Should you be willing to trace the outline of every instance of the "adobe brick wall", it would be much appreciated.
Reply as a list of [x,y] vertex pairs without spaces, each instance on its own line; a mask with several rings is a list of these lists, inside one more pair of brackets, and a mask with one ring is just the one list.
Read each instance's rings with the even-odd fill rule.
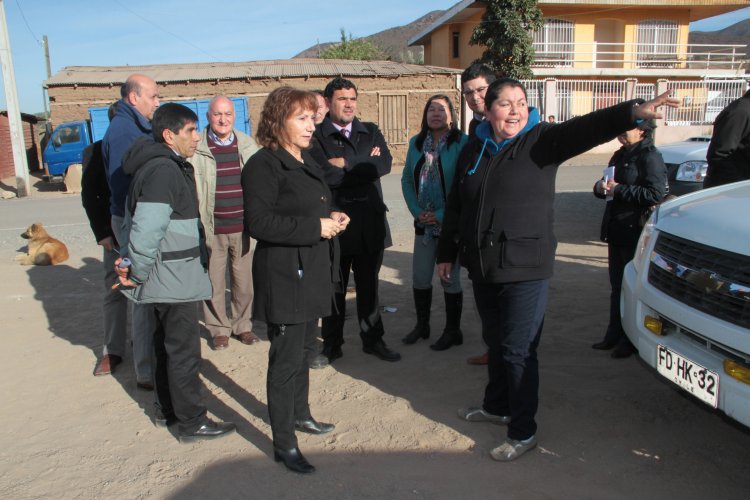
[[[378,96],[382,93],[407,93],[407,115],[408,137],[414,136],[419,131],[424,105],[428,97],[434,94],[445,94],[451,97],[458,111],[460,94],[456,87],[456,75],[431,75],[425,76],[373,77],[349,78],[358,86],[359,96],[358,116],[361,120],[379,123]],[[209,99],[221,93],[231,97],[246,96],[251,123],[255,126],[259,120],[260,111],[267,95],[278,86],[286,85],[308,90],[322,90],[331,78],[327,77],[298,78],[275,80],[271,79],[261,80],[164,83],[158,85],[161,98],[166,101]],[[80,86],[49,88],[51,118],[53,125],[68,121],[88,118],[88,108],[106,106],[119,99],[119,86]],[[408,144],[389,145],[394,157],[394,166],[403,165]]]
[[[8,117],[6,113],[0,113],[0,179],[15,177],[15,168],[12,147],[10,137],[10,130]],[[29,171],[34,171],[39,169],[39,161],[37,151],[36,135],[33,124],[26,121],[22,121],[22,127],[25,144],[27,160]]]

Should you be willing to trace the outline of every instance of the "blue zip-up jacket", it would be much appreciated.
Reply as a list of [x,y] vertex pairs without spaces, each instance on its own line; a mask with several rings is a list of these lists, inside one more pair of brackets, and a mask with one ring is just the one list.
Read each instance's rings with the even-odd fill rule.
[[123,172],[122,167],[124,155],[136,139],[143,137],[152,138],[152,128],[149,120],[142,115],[131,105],[124,100],[119,100],[117,110],[102,141],[102,153],[107,173],[107,179],[110,190],[110,213],[115,216],[124,217],[125,209],[125,201],[131,180],[131,176]]

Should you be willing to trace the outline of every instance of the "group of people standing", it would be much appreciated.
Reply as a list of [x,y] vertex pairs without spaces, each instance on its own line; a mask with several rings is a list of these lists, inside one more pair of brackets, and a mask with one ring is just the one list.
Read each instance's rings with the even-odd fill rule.
[[[228,347],[231,336],[250,346],[259,340],[252,330],[252,320],[265,322],[270,343],[266,391],[276,459],[295,472],[308,473],[315,470],[299,451],[295,431],[325,435],[335,426],[313,419],[308,403],[309,367],[320,368],[343,356],[345,301],[350,272],[355,276],[357,316],[363,351],[385,361],[398,361],[402,357],[386,345],[378,297],[378,275],[390,236],[380,178],[391,171],[392,156],[378,127],[356,119],[358,91],[353,82],[335,77],[321,94],[328,111],[321,117],[320,95],[284,86],[270,92],[263,107],[254,140],[235,129],[232,100],[220,95],[210,102],[207,129],[198,134],[196,114],[179,104],[160,105],[156,82],[143,75],[131,75],[123,86],[112,123],[101,145],[101,167],[85,165],[84,178],[99,174],[99,183],[85,183],[84,199],[91,221],[111,218],[110,231],[93,230],[104,250],[107,287],[104,315],[106,331],[104,352],[94,375],[111,373],[124,356],[124,309],[108,313],[126,295],[133,303],[133,343],[139,388],[155,388],[155,424],[166,426],[177,424],[180,442],[217,438],[235,430],[234,424],[210,421],[200,395],[199,302],[215,350]],[[536,351],[541,334],[556,244],[552,228],[555,174],[562,162],[658,116],[656,107],[675,104],[663,94],[650,102],[631,101],[559,124],[542,122],[536,109],[528,106],[524,85],[510,78],[496,79],[487,68],[471,67],[462,76],[462,92],[475,113],[468,136],[460,131],[452,100],[443,94],[430,97],[425,106],[420,133],[411,139],[402,179],[403,194],[414,221],[413,291],[418,323],[402,340],[407,345],[429,336],[433,275],[436,267],[444,294],[447,325],[431,348],[440,351],[463,343],[460,265],[468,269],[488,351],[472,362],[488,364],[489,381],[482,406],[459,409],[460,419],[508,424],[508,439],[491,452],[495,460],[513,460],[535,445],[538,378]],[[227,261],[231,280],[231,317],[226,314],[225,297]],[[103,218],[87,200],[108,200],[110,212]],[[322,318],[323,351],[316,353],[318,319]]]
[[[138,388],[155,391],[155,424],[163,426],[178,424],[178,438],[183,442],[215,438],[234,431],[234,424],[210,421],[200,394],[199,302],[203,304],[203,321],[216,350],[227,348],[232,337],[249,346],[260,341],[252,329],[252,320],[266,321],[269,341],[268,402],[276,459],[298,473],[315,470],[298,450],[294,431],[323,434],[335,427],[312,419],[308,403],[308,367],[321,368],[342,356],[345,298],[350,271],[356,276],[357,312],[364,352],[386,361],[399,361],[400,355],[386,346],[378,302],[378,274],[390,236],[379,178],[390,172],[392,159],[384,137],[375,125],[357,120],[357,86],[342,78],[333,79],[321,95],[285,87],[272,91],[264,105],[254,140],[234,128],[235,111],[231,100],[221,95],[211,100],[207,115],[209,126],[199,134],[196,114],[179,104],[160,105],[156,81],[135,73],[121,86],[121,99],[112,108],[111,123],[105,138],[90,149],[84,168],[84,204],[98,243],[104,247],[106,296],[104,309],[105,337],[103,353],[94,370],[96,376],[111,374],[124,359],[127,298],[132,300],[132,334]],[[315,352],[318,318],[324,318],[322,353]],[[227,314],[225,298],[227,268],[231,282],[231,314]],[[322,104],[331,109],[322,117]]]

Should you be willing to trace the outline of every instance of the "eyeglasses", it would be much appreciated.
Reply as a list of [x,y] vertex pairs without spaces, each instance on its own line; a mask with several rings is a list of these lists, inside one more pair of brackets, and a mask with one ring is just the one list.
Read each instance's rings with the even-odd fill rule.
[[462,93],[465,97],[469,97],[476,93],[477,94],[481,95],[485,93],[485,92],[488,88],[488,86],[483,86],[475,89],[471,89],[463,91]]

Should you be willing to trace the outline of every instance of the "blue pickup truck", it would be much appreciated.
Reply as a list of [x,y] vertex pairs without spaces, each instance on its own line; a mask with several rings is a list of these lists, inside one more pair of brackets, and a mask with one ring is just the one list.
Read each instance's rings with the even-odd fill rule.
[[[89,145],[103,138],[109,125],[107,114],[108,107],[89,108],[89,119],[62,123],[55,128],[43,152],[44,173],[43,178],[46,182],[62,181],[71,165],[81,164],[83,150]],[[236,115],[235,128],[250,135],[251,129],[246,98],[242,97],[229,98],[234,102]],[[199,120],[198,125],[200,131],[208,124],[206,116],[210,100],[178,101],[178,103],[190,108],[197,114]]]

